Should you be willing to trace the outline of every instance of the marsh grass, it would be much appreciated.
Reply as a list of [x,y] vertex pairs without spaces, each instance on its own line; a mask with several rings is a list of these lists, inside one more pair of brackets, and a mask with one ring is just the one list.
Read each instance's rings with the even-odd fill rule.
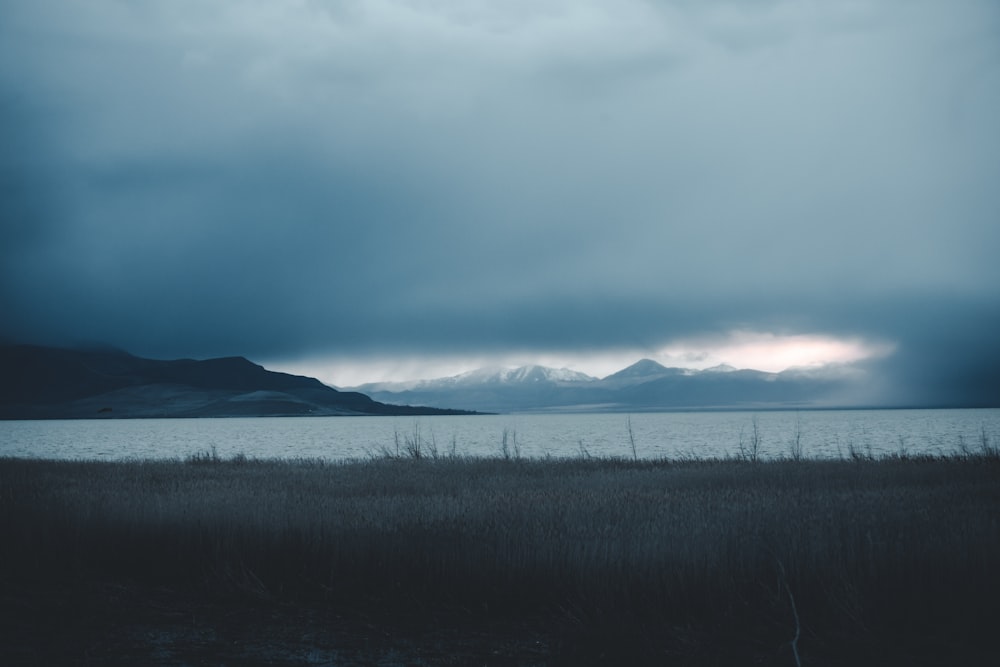
[[551,664],[606,662],[698,664],[738,658],[781,664],[823,664],[891,650],[891,658],[943,656],[959,643],[975,656],[989,644],[1000,587],[1000,459],[991,448],[947,458],[899,454],[881,459],[855,453],[841,461],[763,460],[749,454],[733,460],[531,459],[517,455],[512,436],[499,458],[467,458],[406,451],[422,439],[416,432],[401,443],[400,454],[360,461],[220,459],[213,451],[180,461],[95,462],[0,459],[0,570],[5,578],[57,587],[86,579],[199,591],[200,595],[287,604],[306,604],[414,619],[438,611],[452,618],[533,618],[552,641]]

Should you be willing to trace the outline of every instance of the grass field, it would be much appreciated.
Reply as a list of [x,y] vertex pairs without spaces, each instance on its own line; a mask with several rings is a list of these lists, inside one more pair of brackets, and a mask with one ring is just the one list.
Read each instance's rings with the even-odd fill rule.
[[183,461],[88,462],[0,459],[0,590],[4,612],[0,664],[404,664],[673,665],[992,664],[1000,651],[993,637],[1000,617],[1000,456],[986,451],[961,457],[823,461],[639,461],[619,459],[531,460],[516,458],[383,458],[354,462],[222,460],[208,454]]

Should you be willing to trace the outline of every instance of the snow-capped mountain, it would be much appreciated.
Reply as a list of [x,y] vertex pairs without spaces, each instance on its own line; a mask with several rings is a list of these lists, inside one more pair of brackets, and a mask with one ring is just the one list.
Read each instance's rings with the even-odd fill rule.
[[561,396],[565,394],[575,397],[579,396],[577,389],[599,383],[598,379],[582,373],[563,368],[557,369],[534,365],[513,368],[487,367],[448,377],[404,383],[385,382],[362,385],[371,396],[392,396],[396,404],[413,405],[417,404],[440,405],[456,403],[463,405],[480,405],[480,411],[495,412],[520,411],[561,405]]
[[674,367],[666,367],[650,359],[643,359],[613,374],[606,377],[601,381],[605,386],[619,388],[648,382],[667,377],[676,377],[689,375],[699,372],[694,370]]
[[597,382],[598,379],[583,373],[564,368],[558,369],[535,365],[528,365],[515,368],[495,366],[476,369],[448,377],[400,382],[387,382],[369,383],[362,385],[371,391],[392,393],[442,391],[472,388],[480,386],[557,384]]
[[724,373],[733,372],[738,370],[737,368],[728,364],[723,363],[706,369],[702,372],[713,372]]
[[439,406],[486,412],[505,412],[578,410],[647,410],[692,408],[787,407],[824,405],[828,395],[842,383],[829,377],[809,376],[794,372],[774,373],[735,368],[724,364],[705,370],[666,367],[650,359],[644,359],[601,380],[576,371],[533,365],[510,368],[492,367],[478,369],[450,377],[402,383],[383,382],[362,385],[350,389],[367,394],[376,400],[397,404]]
[[503,368],[482,369],[468,372],[455,377],[457,384],[485,383],[490,384],[523,384],[596,382],[596,378],[583,373],[564,368],[558,369],[550,368],[538,365],[528,365],[511,369]]

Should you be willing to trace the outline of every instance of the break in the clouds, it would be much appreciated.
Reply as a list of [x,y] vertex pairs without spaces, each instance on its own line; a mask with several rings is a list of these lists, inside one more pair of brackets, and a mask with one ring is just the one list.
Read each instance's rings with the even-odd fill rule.
[[883,381],[896,402],[1000,403],[1000,261],[1000,129],[1000,7],[992,0],[857,0],[849,2],[630,0],[510,1],[132,0],[0,0],[0,304],[4,337],[39,342],[101,341],[159,357],[234,354],[273,360],[364,359],[599,358],[622,350],[668,354],[688,341],[728,341],[739,332],[857,342],[879,352],[860,362]]

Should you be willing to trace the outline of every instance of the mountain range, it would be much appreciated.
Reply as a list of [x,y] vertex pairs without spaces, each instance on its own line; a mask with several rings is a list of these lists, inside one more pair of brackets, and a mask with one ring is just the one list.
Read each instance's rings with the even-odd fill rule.
[[736,409],[830,407],[843,405],[849,383],[841,376],[802,369],[774,373],[722,365],[703,370],[667,367],[649,359],[643,359],[605,378],[597,378],[576,371],[532,365],[515,368],[484,368],[449,377],[419,381],[370,383],[350,388],[386,402],[451,407],[469,410],[499,412],[561,411],[630,411],[676,409]]
[[114,348],[65,349],[27,345],[0,345],[0,419],[334,415],[405,415],[462,414],[471,412],[644,411],[679,409],[740,409],[848,407],[849,381],[833,374],[798,369],[772,373],[723,365],[703,370],[667,367],[647,358],[606,377],[597,378],[576,371],[531,365],[514,368],[484,368],[449,377],[418,381],[373,383],[341,389],[328,386],[313,378],[271,371],[242,357],[165,360],[145,359]]
[[0,419],[39,419],[121,417],[197,417],[321,415],[407,415],[456,414],[462,411],[433,408],[391,405],[376,401],[362,393],[336,390],[312,378],[270,371],[242,357],[232,357],[203,360],[156,360],[141,358],[113,348],[67,349],[25,345],[0,345]]

